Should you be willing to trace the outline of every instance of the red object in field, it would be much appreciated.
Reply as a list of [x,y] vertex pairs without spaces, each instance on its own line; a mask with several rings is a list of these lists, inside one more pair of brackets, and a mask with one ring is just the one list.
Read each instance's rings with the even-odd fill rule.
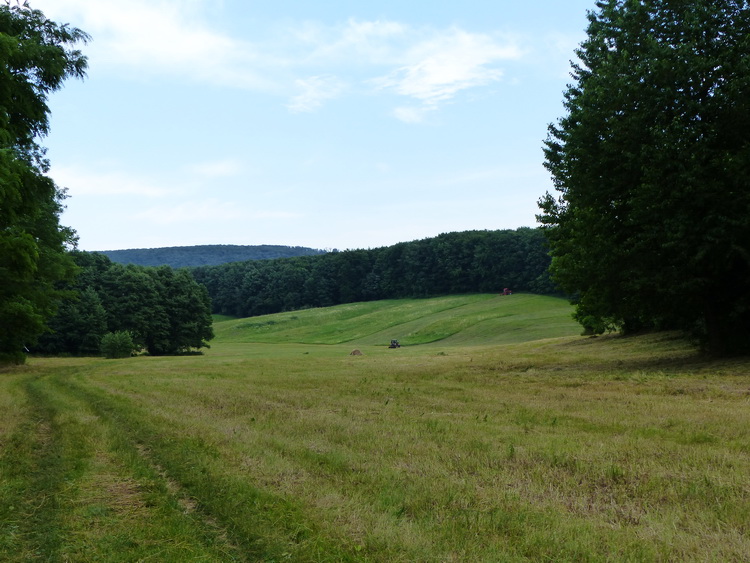
[[502,295],[511,295],[512,293],[510,289],[508,288],[504,288]]

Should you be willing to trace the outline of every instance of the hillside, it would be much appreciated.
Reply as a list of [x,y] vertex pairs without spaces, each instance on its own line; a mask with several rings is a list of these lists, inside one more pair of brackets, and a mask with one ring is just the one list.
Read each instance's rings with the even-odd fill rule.
[[212,313],[241,317],[246,317],[356,302],[500,292],[506,287],[518,292],[550,295],[557,293],[548,273],[550,262],[545,236],[541,229],[520,228],[514,230],[470,231],[447,233],[421,240],[399,243],[388,247],[331,252],[320,256],[304,256],[281,260],[252,261],[193,269],[193,274],[197,281],[205,285],[212,301]]
[[515,343],[580,334],[581,328],[571,317],[572,308],[567,300],[555,297],[524,294],[501,296],[494,294],[476,294],[423,299],[405,299],[358,303],[216,322],[214,328],[216,335],[215,344],[230,343],[257,343],[350,344],[354,346],[385,346],[393,339],[397,339],[405,346],[439,342],[446,345],[487,345]]
[[156,266],[167,265],[175,268],[188,267],[211,266],[250,260],[263,260],[325,254],[325,251],[304,247],[293,247],[278,245],[199,245],[197,246],[171,247],[140,249],[112,250],[98,251],[98,253],[106,255],[114,262],[125,264],[134,264],[144,266]]

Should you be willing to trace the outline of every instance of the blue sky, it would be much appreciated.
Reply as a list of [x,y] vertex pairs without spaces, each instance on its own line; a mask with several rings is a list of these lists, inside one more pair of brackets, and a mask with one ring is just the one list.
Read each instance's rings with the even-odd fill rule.
[[455,231],[535,226],[536,202],[552,186],[541,153],[547,125],[563,115],[562,99],[575,47],[585,38],[586,10],[593,8],[594,0],[539,0],[527,3],[515,0],[407,1],[99,0],[31,0],[30,4],[58,22],[67,22],[88,32],[93,40],[83,48],[90,65],[86,81],[70,81],[51,98],[51,133],[42,143],[49,148],[53,179],[70,191],[63,223],[77,230],[84,251],[206,244],[276,244],[322,248],[374,248]]

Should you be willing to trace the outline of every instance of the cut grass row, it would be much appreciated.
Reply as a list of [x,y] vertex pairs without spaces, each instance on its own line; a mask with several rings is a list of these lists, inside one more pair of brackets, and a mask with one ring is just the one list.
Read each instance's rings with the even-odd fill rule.
[[[707,361],[676,335],[589,338],[569,337],[487,346],[493,331],[465,321],[471,307],[476,317],[492,309],[482,297],[460,302],[425,303],[426,325],[448,321],[443,312],[456,311],[453,335],[428,345],[392,349],[365,343],[389,316],[376,310],[310,311],[310,323],[303,341],[330,336],[322,315],[347,317],[359,338],[329,345],[255,343],[231,324],[258,320],[222,321],[239,342],[221,334],[205,357],[102,359],[32,359],[27,366],[0,374],[0,493],[12,502],[0,507],[0,560],[165,561],[750,561],[750,388],[746,360]],[[516,320],[527,338],[533,335],[534,318],[556,318],[533,298]],[[348,355],[354,343],[367,352],[363,357]],[[462,334],[473,329],[477,337],[461,344]],[[368,327],[361,317],[379,318]]]
[[239,559],[241,552],[212,526],[190,514],[153,463],[146,458],[122,428],[96,413],[100,405],[70,391],[68,383],[72,371],[56,367],[51,376],[46,370],[28,369],[2,378],[4,394],[15,395],[23,406],[11,414],[13,429],[3,436],[0,479],[3,502],[0,508],[0,560],[12,562],[41,561],[131,561],[152,558],[163,561],[214,561]]
[[4,559],[20,561],[38,556],[54,560],[285,560],[305,561],[746,560],[750,553],[747,473],[750,469],[750,421],[746,363],[703,363],[679,339],[565,339],[513,346],[432,351],[415,348],[350,357],[341,345],[338,358],[301,346],[276,357],[272,345],[252,358],[223,357],[219,346],[204,358],[105,360],[35,360],[25,373],[4,377],[25,393],[11,437],[19,447],[4,450],[4,468],[17,465],[19,472],[4,473],[3,484],[15,492],[16,528],[3,527]]
[[225,320],[215,325],[217,340],[221,342],[297,343],[322,344],[387,345],[391,339],[399,339],[403,345],[414,345],[442,341],[453,345],[503,344],[543,338],[580,334],[580,326],[572,320],[570,305],[564,299],[524,294],[501,296],[490,294],[478,294],[446,297],[424,300],[394,300],[348,304],[329,308],[313,309],[264,316],[247,319]]

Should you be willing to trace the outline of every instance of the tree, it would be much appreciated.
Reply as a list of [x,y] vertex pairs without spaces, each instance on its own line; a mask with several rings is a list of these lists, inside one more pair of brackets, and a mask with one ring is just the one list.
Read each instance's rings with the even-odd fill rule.
[[553,277],[564,290],[575,296],[577,318],[588,330],[658,328],[679,328],[691,332],[709,351],[719,354],[750,350],[750,107],[750,8],[747,1],[729,0],[602,0],[589,15],[588,37],[576,52],[581,62],[573,64],[572,81],[563,97],[567,114],[550,127],[545,146],[546,163],[559,196],[548,194],[539,201],[542,212],[538,218],[546,230],[551,249]]
[[33,344],[46,327],[46,321],[54,312],[57,299],[56,282],[70,278],[76,269],[64,250],[75,243],[75,232],[58,224],[65,194],[47,175],[49,164],[38,140],[49,132],[47,99],[50,93],[60,88],[64,80],[70,77],[83,78],[87,64],[86,58],[72,46],[88,39],[87,35],[78,29],[48,21],[40,11],[29,9],[26,4],[13,6],[7,2],[0,6],[0,320],[0,361],[23,362],[23,347]]
[[106,333],[126,333],[136,349],[146,349],[150,355],[182,354],[208,346],[207,341],[213,338],[211,305],[206,288],[197,282],[187,269],[175,270],[166,265],[160,268],[115,264],[103,254],[75,251],[69,253],[79,270],[75,281],[60,285],[62,297],[56,315],[49,320],[50,332],[41,336],[38,345],[31,347],[33,353],[89,355],[99,353],[101,341]]
[[109,332],[103,336],[101,340],[101,352],[106,358],[110,359],[129,358],[137,349],[130,333],[126,331]]
[[50,354],[94,355],[99,353],[102,336],[107,332],[107,315],[98,294],[90,287],[86,287],[72,297],[62,299],[56,313],[49,321],[50,332],[41,335],[34,351]]
[[148,348],[155,334],[166,331],[167,324],[164,307],[154,279],[143,266],[112,264],[103,274],[101,279],[99,294],[107,314],[107,325],[110,332],[129,331],[136,346],[140,348]]
[[208,347],[207,341],[213,338],[211,310],[210,300],[205,286],[199,285],[186,269],[175,270],[167,266],[156,268],[143,269],[154,282],[160,305],[158,313],[153,315],[156,321],[151,323],[145,339],[147,351],[152,355],[163,355],[187,353],[194,349]]

